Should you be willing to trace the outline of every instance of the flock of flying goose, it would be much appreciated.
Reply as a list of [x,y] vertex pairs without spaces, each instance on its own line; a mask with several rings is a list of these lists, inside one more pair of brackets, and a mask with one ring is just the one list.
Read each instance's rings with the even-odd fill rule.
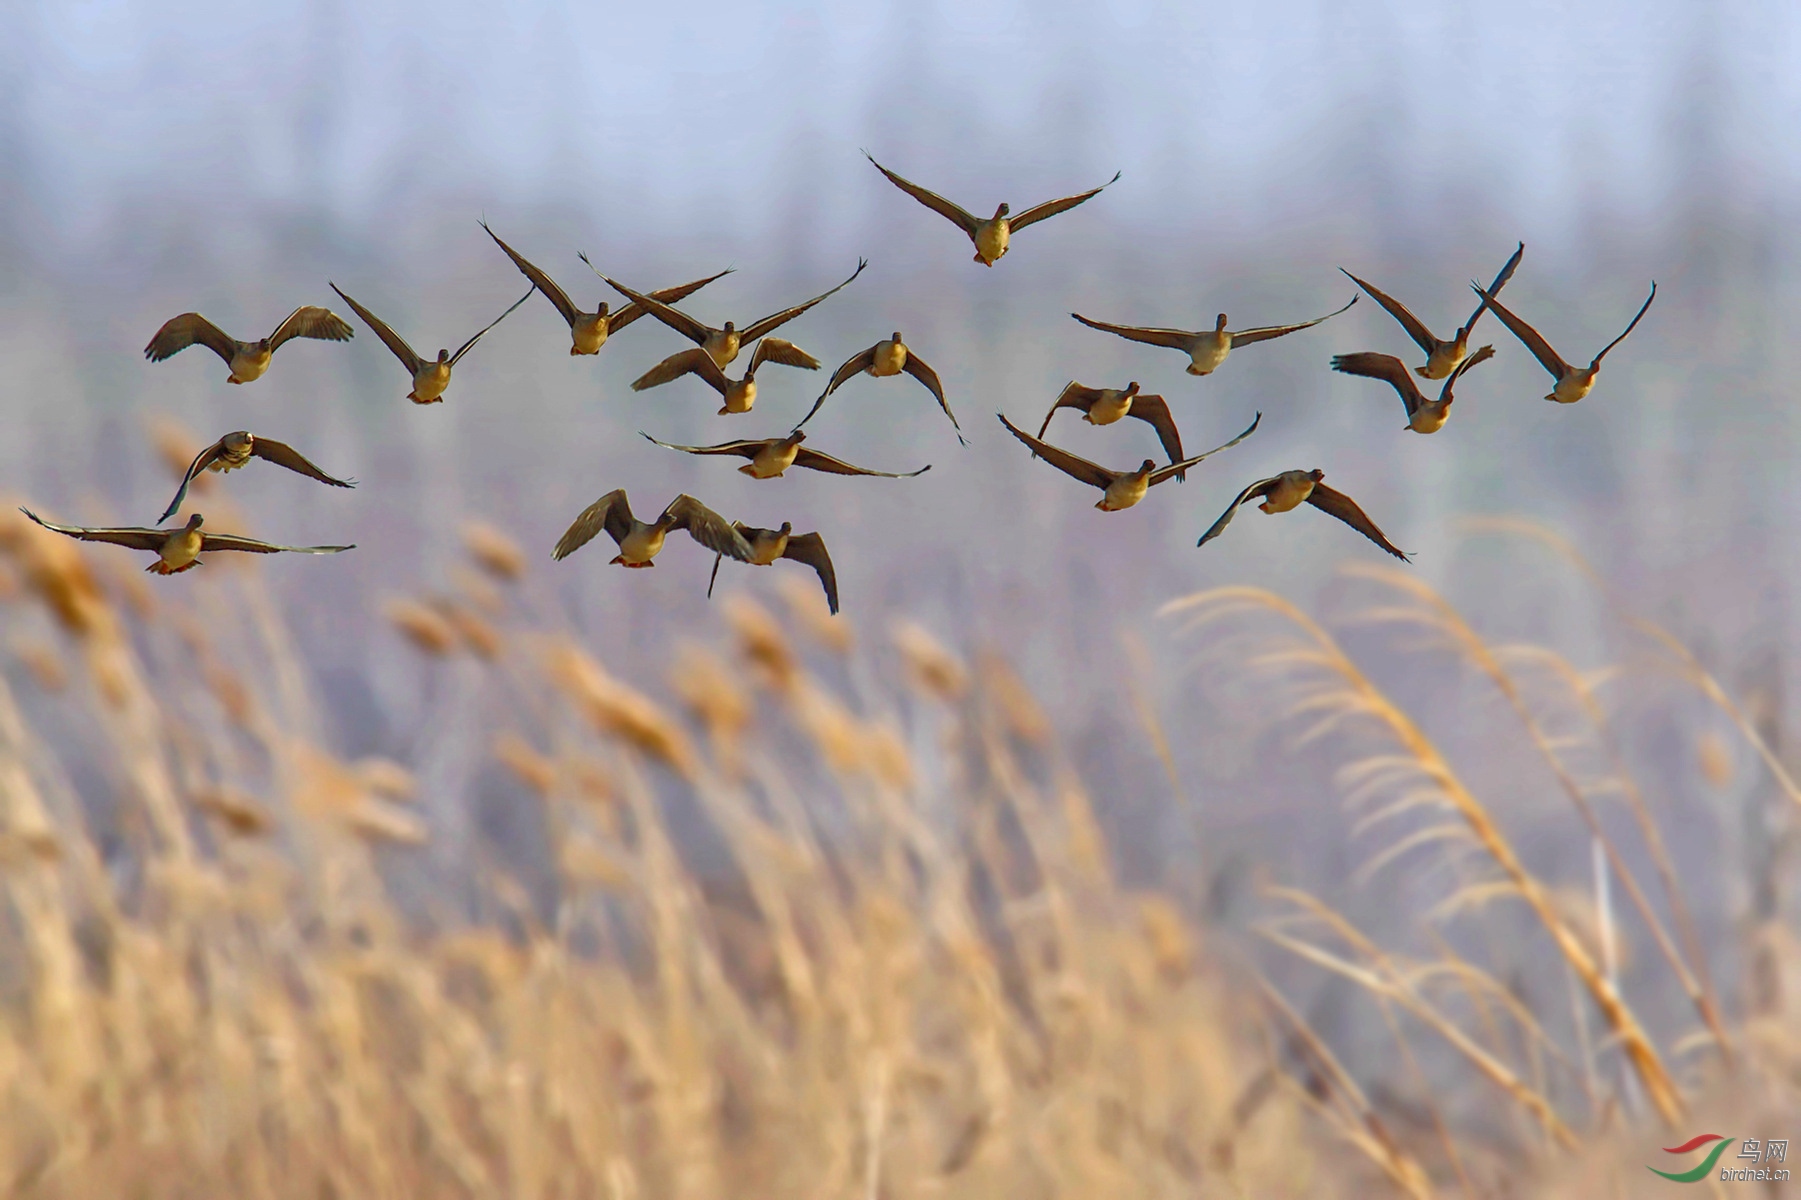
[[[630,303],[583,312],[550,277],[507,245],[483,221],[483,228],[532,284],[526,293],[454,351],[423,359],[390,326],[333,283],[332,288],[406,368],[412,387],[407,398],[419,405],[442,402],[455,366],[491,329],[538,291],[553,304],[570,328],[570,355],[595,355],[619,330],[648,314],[695,344],[653,366],[630,386],[639,392],[693,374],[720,394],[720,416],[750,412],[757,395],[756,373],[766,363],[816,371],[821,360],[773,333],[857,279],[867,261],[835,288],[740,328],[730,321],[715,329],[672,307],[728,272],[643,294],[583,263]],[[1164,397],[1142,393],[1136,381],[1123,388],[1093,388],[1071,381],[1055,400],[1034,436],[999,414],[1002,425],[1038,458],[1104,493],[1096,507],[1109,513],[1134,506],[1156,485],[1251,437],[1262,417],[1225,444],[1186,458],[1176,424]],[[1489,344],[1470,352],[1471,333],[1484,312],[1492,311],[1552,375],[1555,384],[1546,399],[1566,404],[1580,401],[1593,387],[1604,357],[1633,330],[1655,299],[1656,285],[1624,331],[1582,367],[1567,363],[1538,332],[1496,299],[1524,256],[1522,243],[1487,288],[1471,283],[1480,303],[1450,339],[1437,338],[1404,304],[1347,271],[1348,277],[1395,318],[1427,358],[1414,372],[1427,380],[1443,382],[1436,399],[1424,394],[1400,358],[1363,351],[1332,358],[1333,370],[1386,382],[1401,396],[1411,431],[1427,435],[1443,428],[1462,374],[1495,355]],[[611,562],[630,568],[649,568],[671,531],[682,530],[715,555],[713,582],[723,557],[762,566],[786,557],[816,570],[833,614],[839,607],[834,567],[820,533],[795,533],[789,521],[772,530],[728,521],[689,495],[679,495],[650,523],[634,517],[624,489],[612,490],[581,511],[552,550],[560,561],[604,531],[619,548]],[[896,473],[859,467],[804,445],[805,426],[834,392],[859,373],[882,379],[907,373],[931,392],[964,445],[965,439],[936,372],[895,333],[845,360],[806,416],[785,436],[691,447],[645,438],[672,451],[746,459],[739,471],[756,479],[775,478],[793,466],[835,474],[906,478],[930,469]],[[148,360],[161,361],[196,343],[212,350],[229,366],[229,384],[252,383],[268,370],[274,352],[292,338],[349,341],[353,327],[326,308],[303,305],[288,316],[271,335],[251,342],[235,340],[197,312],[184,313],[163,324],[144,350]],[[202,554],[218,551],[336,553],[354,545],[288,546],[204,530],[201,513],[174,528],[94,528],[52,524],[23,509],[31,520],[67,536],[154,552],[150,572],[175,575],[200,564]],[[1240,506],[1255,499],[1264,513],[1287,512],[1307,503],[1337,518],[1398,559],[1407,559],[1349,496],[1323,484],[1324,472],[1297,468],[1244,487],[1196,545],[1222,533]],[[1113,324],[1071,313],[1080,324],[1136,342],[1178,350],[1190,357],[1186,372],[1202,377],[1219,368],[1232,349],[1305,330],[1349,309],[1345,307],[1310,321],[1232,331],[1223,312],[1209,331]],[[975,247],[974,261],[990,268],[1007,253],[1015,232],[1084,203],[1113,182],[1013,214],[1004,202],[985,220],[870,160],[892,184],[959,227]],[[1075,409],[1092,425],[1111,425],[1130,415],[1152,426],[1169,461],[1161,467],[1149,457],[1133,470],[1110,470],[1042,440],[1053,418],[1063,408]],[[326,473],[288,445],[240,430],[227,434],[195,456],[159,523],[177,512],[192,481],[204,471],[231,472],[257,457],[334,487],[355,486]],[[742,378],[732,379],[723,369],[754,343]]]

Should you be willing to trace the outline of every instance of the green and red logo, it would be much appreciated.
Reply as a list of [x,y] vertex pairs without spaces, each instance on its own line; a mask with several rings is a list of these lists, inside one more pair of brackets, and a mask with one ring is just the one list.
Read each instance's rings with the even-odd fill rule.
[[1735,1139],[1726,1138],[1722,1135],[1707,1133],[1697,1136],[1678,1146],[1662,1148],[1665,1153],[1676,1155],[1687,1154],[1709,1143],[1716,1143],[1699,1164],[1688,1170],[1680,1172],[1670,1172],[1648,1167],[1654,1173],[1666,1179],[1681,1183],[1691,1183],[1699,1181],[1709,1175],[1722,1155]]

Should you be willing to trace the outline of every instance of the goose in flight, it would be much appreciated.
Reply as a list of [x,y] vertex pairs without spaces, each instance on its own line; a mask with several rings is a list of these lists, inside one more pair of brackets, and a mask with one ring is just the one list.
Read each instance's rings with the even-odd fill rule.
[[970,239],[975,249],[974,261],[990,267],[1007,252],[1013,232],[1071,209],[1083,203],[1120,178],[1119,172],[1105,184],[1078,194],[1042,203],[1012,217],[1009,203],[1000,203],[992,216],[984,221],[942,196],[909,181],[884,167],[865,151],[866,157],[890,182],[920,203],[957,225]]
[[1231,521],[1240,506],[1253,499],[1262,499],[1259,509],[1267,514],[1287,512],[1305,502],[1348,524],[1388,553],[1404,561],[1410,561],[1408,555],[1394,546],[1374,523],[1350,497],[1323,484],[1324,472],[1316,468],[1310,471],[1292,470],[1252,484],[1240,492],[1228,508],[1197,542],[1199,546],[1220,535]]
[[[858,266],[851,276],[833,288],[803,303],[778,311],[741,328],[728,320],[721,329],[710,327],[650,296],[641,294],[622,285],[603,273],[597,272],[603,280],[661,321],[708,353],[716,365],[723,367],[735,359],[741,348],[795,319],[856,279],[867,266],[867,260],[860,259]],[[770,356],[780,363],[805,369],[818,369],[820,361],[791,343],[777,340],[783,357]]]
[[801,446],[807,435],[803,430],[795,429],[785,437],[735,441],[709,446],[678,445],[661,441],[642,431],[640,435],[659,446],[695,455],[727,455],[743,457],[749,461],[737,470],[755,479],[778,478],[791,466],[840,475],[894,478],[912,478],[932,469],[930,464],[917,470],[903,473],[885,472],[858,467],[826,454]]
[[[794,534],[790,522],[784,522],[779,529],[766,529],[749,526],[741,522],[734,522],[733,527],[751,547],[752,556],[744,561],[751,566],[766,566],[784,558],[812,567],[820,579],[831,614],[839,613],[839,600],[834,568],[822,537],[819,533]],[[723,555],[717,555],[707,594],[711,598]]]
[[651,524],[636,519],[632,514],[625,490],[616,488],[583,510],[556,544],[552,556],[559,561],[573,553],[603,531],[615,542],[620,552],[609,562],[636,569],[652,567],[671,530],[686,530],[695,541],[717,553],[745,562],[751,557],[751,547],[728,522],[689,495],[679,494]]
[[[1402,327],[1428,357],[1425,364],[1415,369],[1420,376],[1432,380],[1445,379],[1468,354],[1468,343],[1475,324],[1490,304],[1484,299],[1451,339],[1439,339],[1404,305],[1360,278],[1341,268],[1342,272],[1380,304]],[[1490,296],[1498,295],[1520,263],[1524,248],[1522,242],[1487,289]]]
[[332,288],[377,335],[409,372],[414,386],[407,398],[420,405],[441,402],[450,380],[452,368],[484,335],[524,302],[537,289],[531,288],[498,317],[469,338],[454,354],[441,347],[435,360],[426,360],[417,355],[409,344],[380,319],[332,283]]
[[[1182,449],[1179,433],[1163,397],[1155,394],[1142,394],[1136,381],[1130,382],[1125,389],[1092,388],[1071,380],[1047,412],[1037,436],[1042,439],[1057,410],[1067,407],[1081,410],[1085,421],[1095,425],[1109,425],[1129,416],[1148,422],[1156,432],[1164,450],[1172,463],[1182,459]],[[1178,481],[1186,477],[1183,471],[1177,475]]]
[[1653,280],[1647,299],[1622,333],[1595,355],[1587,367],[1576,367],[1566,363],[1537,331],[1503,306],[1477,284],[1471,285],[1509,329],[1521,340],[1556,381],[1552,391],[1544,399],[1565,404],[1576,403],[1586,396],[1595,384],[1604,357],[1631,333],[1654,301],[1657,286]]
[[313,554],[336,553],[355,548],[355,544],[305,547],[278,545],[236,535],[202,532],[203,516],[198,513],[191,514],[185,526],[169,529],[130,527],[107,528],[68,526],[45,521],[29,510],[20,508],[27,517],[43,527],[79,540],[109,543],[156,553],[157,557],[145,570],[160,575],[180,573],[202,564],[199,555],[212,552],[235,551],[264,554],[286,552]]
[[1109,512],[1131,507],[1143,499],[1150,487],[1182,472],[1213,454],[1236,445],[1254,432],[1262,416],[1259,412],[1249,427],[1232,440],[1205,453],[1160,467],[1152,459],[1145,459],[1137,470],[1129,471],[1113,471],[1044,442],[1013,425],[1004,415],[996,414],[1009,432],[1045,460],[1072,477],[1101,489],[1104,495],[1094,507]]
[[[583,312],[570,299],[567,293],[544,272],[517,253],[482,221],[482,227],[540,293],[555,306],[570,328],[572,339],[569,355],[590,355],[598,353],[610,336],[644,315],[643,306],[633,303],[611,313],[605,300],[600,303],[596,312]],[[725,271],[683,285],[649,293],[654,299],[673,304],[730,272],[729,268]],[[583,253],[582,261],[593,267]]]
[[753,407],[757,394],[756,372],[766,360],[793,365],[796,356],[811,358],[791,343],[781,338],[764,337],[759,342],[742,379],[732,381],[705,348],[697,347],[666,358],[631,384],[632,390],[641,391],[668,383],[686,374],[694,373],[720,394],[723,404],[716,415],[724,415],[748,412]]
[[1357,302],[1355,294],[1349,304],[1319,318],[1293,324],[1253,328],[1236,332],[1227,330],[1228,316],[1224,313],[1218,314],[1214,330],[1192,332],[1168,328],[1127,326],[1096,321],[1072,312],[1072,317],[1087,326],[1137,342],[1176,349],[1188,354],[1191,360],[1185,371],[1191,375],[1204,376],[1218,368],[1233,348],[1284,336],[1311,327],[1342,313]]
[[1493,345],[1485,345],[1460,360],[1445,380],[1436,401],[1427,399],[1414,381],[1401,359],[1391,355],[1369,352],[1360,352],[1335,356],[1331,361],[1333,371],[1381,380],[1390,384],[1401,397],[1408,416],[1406,427],[1417,433],[1430,434],[1442,428],[1448,418],[1455,384],[1467,370],[1494,356]]
[[877,378],[892,377],[904,372],[918,380],[932,393],[951,422],[961,444],[968,445],[958,423],[945,398],[943,388],[936,371],[922,360],[905,344],[899,331],[895,331],[889,339],[885,339],[849,358],[835,371],[827,387],[803,419],[796,425],[797,429],[806,424],[835,390],[861,372]]
[[241,430],[229,433],[197,454],[187,469],[173,499],[158,520],[165,521],[177,511],[194,479],[206,471],[228,472],[242,467],[255,456],[333,487],[352,488],[355,481],[332,478],[286,444]]
[[159,328],[144,350],[145,357],[153,362],[163,361],[191,345],[200,344],[214,351],[229,367],[228,383],[239,384],[253,381],[265,374],[275,350],[292,338],[301,337],[337,341],[350,340],[354,331],[344,320],[322,307],[302,306],[295,309],[269,336],[253,342],[239,341],[227,335],[201,314],[192,311],[172,318]]

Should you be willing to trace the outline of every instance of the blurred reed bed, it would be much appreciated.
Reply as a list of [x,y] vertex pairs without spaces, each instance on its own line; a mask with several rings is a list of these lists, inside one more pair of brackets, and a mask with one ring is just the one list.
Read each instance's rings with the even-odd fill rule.
[[[1628,1194],[1639,1148],[1700,1114],[1795,1112],[1801,1072],[1801,954],[1775,919],[1743,933],[1759,985],[1719,991],[1698,948],[1684,889],[1620,753],[1602,686],[1542,649],[1489,646],[1445,602],[1402,571],[1358,569],[1352,625],[1409,634],[1409,653],[1451,653],[1500,698],[1481,718],[1514,721],[1570,809],[1566,835],[1595,844],[1596,880],[1544,878],[1430,735],[1311,617],[1271,592],[1220,588],[1169,605],[1174,632],[1203,675],[1269,724],[1342,748],[1341,791],[1378,843],[1362,887],[1407,882],[1419,944],[1384,946],[1270,862],[1256,938],[1230,937],[1169,896],[1123,887],[1092,795],[1059,746],[1053,722],[1005,660],[902,622],[876,634],[826,614],[815,586],[776,574],[772,606],[731,593],[706,636],[669,647],[664,678],[625,679],[548,612],[519,548],[489,525],[462,530],[463,561],[437,592],[387,598],[380,610],[427,674],[452,672],[483,695],[477,773],[510,836],[475,835],[428,879],[448,809],[433,793],[435,761],[342,760],[327,747],[306,666],[253,564],[219,560],[182,592],[148,587],[127,556],[90,553],[11,516],[0,517],[0,602],[9,662],[0,684],[0,1082],[0,1178],[13,1196],[454,1197],[1517,1195],[1527,1179],[1577,1194]],[[1393,1041],[1396,1071],[1361,1079],[1296,988],[1324,976],[1348,983]],[[1508,965],[1487,922],[1517,903],[1550,953]],[[1671,1032],[1644,1020],[1625,978],[1684,996],[1691,1028]],[[1166,763],[1184,720],[1132,701],[1146,741]],[[1680,657],[1669,660],[1754,739],[1725,689]],[[1641,951],[1662,974],[1622,970]]]

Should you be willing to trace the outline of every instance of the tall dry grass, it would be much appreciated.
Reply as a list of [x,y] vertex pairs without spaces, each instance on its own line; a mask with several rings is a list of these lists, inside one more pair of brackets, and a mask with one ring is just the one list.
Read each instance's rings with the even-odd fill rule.
[[[308,674],[253,565],[217,566],[185,592],[148,589],[129,563],[0,517],[0,602],[12,667],[0,681],[0,1082],[0,1179],[15,1196],[435,1197],[1504,1196],[1559,1187],[1636,1188],[1639,1151],[1700,1114],[1796,1112],[1801,955],[1779,924],[1746,933],[1767,967],[1760,990],[1715,986],[1649,806],[1632,783],[1595,683],[1544,653],[1489,646],[1443,600],[1397,572],[1363,572],[1360,624],[1427,632],[1494,690],[1570,807],[1569,837],[1594,840],[1611,883],[1596,895],[1541,873],[1428,730],[1384,692],[1319,622],[1272,593],[1224,588],[1171,605],[1202,668],[1255,695],[1272,725],[1342,744],[1341,790],[1377,841],[1365,888],[1425,874],[1440,888],[1412,946],[1384,945],[1271,862],[1256,939],[1235,939],[1171,896],[1123,887],[1096,802],[1028,688],[998,656],[946,646],[917,624],[872,632],[827,615],[814,590],[782,586],[779,610],[734,596],[706,637],[674,648],[665,679],[626,680],[534,603],[528,561],[497,529],[473,527],[446,590],[385,602],[392,630],[446,694],[482,696],[475,771],[512,835],[439,854],[440,766],[333,755]],[[1373,1009],[1397,1070],[1370,1079],[1313,1019],[1301,988],[1332,976]],[[1509,901],[1522,904],[1549,953],[1524,960],[1546,986],[1522,989],[1471,935]],[[1694,1036],[1655,1026],[1622,982],[1621,962],[1643,942],[1694,1013]],[[1134,689],[1128,702],[1148,747],[1172,772],[1183,721]],[[1569,1012],[1542,1002],[1568,982]]]

